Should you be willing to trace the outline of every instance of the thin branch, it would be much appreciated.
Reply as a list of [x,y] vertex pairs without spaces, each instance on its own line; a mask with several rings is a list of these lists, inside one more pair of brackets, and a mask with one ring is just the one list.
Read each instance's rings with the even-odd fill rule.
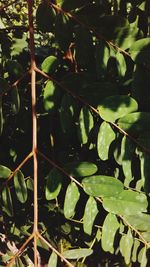
[[34,266],[37,267],[38,265],[38,260],[37,243],[38,223],[38,169],[37,150],[37,122],[36,103],[36,73],[35,69],[36,65],[35,58],[35,52],[34,35],[33,16],[33,9],[32,11],[33,2],[32,0],[28,0],[28,10],[29,30],[30,47],[31,65],[31,88],[32,108],[32,128],[33,126],[32,133],[32,149],[33,155],[34,183],[34,224],[33,228],[34,238]]
[[[35,70],[43,76],[48,79],[52,81],[63,89],[74,98],[81,102],[89,108],[96,114],[99,116],[100,116],[100,114],[98,110],[88,103],[88,102],[78,95],[77,95],[66,87],[67,86],[61,85],[63,84],[52,77],[45,73],[43,71],[36,67]],[[119,130],[119,132],[126,136],[139,146],[140,148],[148,154],[150,155],[150,150],[146,147],[139,143],[137,139],[136,139],[132,136],[130,135],[121,128],[115,123],[111,122],[108,122],[113,126],[118,130]]]
[[61,171],[61,172],[71,179],[71,181],[75,182],[76,184],[82,188],[83,188],[82,184],[76,180],[73,176],[69,175],[69,173],[57,164],[57,163],[50,159],[42,153],[43,152],[38,151],[38,154],[48,162],[54,167]]
[[34,233],[32,233],[28,238],[18,250],[16,254],[12,256],[11,260],[9,262],[6,266],[7,267],[12,267],[13,265],[13,263],[17,257],[21,254],[29,242],[33,239],[34,235]]
[[76,267],[70,263],[60,252],[56,249],[43,237],[42,236],[42,235],[38,233],[39,240],[40,238],[42,242],[43,241],[51,250],[57,254],[57,257],[58,255],[60,259],[67,264],[68,267]]

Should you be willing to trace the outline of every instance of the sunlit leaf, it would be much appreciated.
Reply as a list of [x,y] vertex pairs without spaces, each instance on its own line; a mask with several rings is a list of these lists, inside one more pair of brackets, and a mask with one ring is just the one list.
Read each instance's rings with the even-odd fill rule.
[[45,86],[43,92],[43,101],[44,109],[50,113],[51,112],[55,111],[58,106],[60,99],[60,94],[61,96],[59,88],[51,81],[48,81]]
[[57,256],[55,252],[52,252],[52,253],[49,259],[48,263],[48,267],[57,267],[57,260],[58,260]]
[[85,248],[81,248],[79,249],[75,249],[67,250],[63,252],[63,256],[68,259],[78,259],[86,257],[92,254],[94,252],[92,251],[94,250]]
[[101,241],[102,249],[107,252],[114,253],[114,240],[116,233],[116,232],[120,226],[116,217],[114,214],[109,213],[106,217],[103,224],[102,231],[102,237]]
[[128,264],[129,264],[131,259],[131,255],[133,243],[133,238],[130,228],[127,233],[128,234],[123,235],[120,241],[120,251],[125,260],[125,263]]
[[141,231],[150,231],[150,215],[148,214],[140,213],[142,214],[134,215],[125,216],[130,224],[135,228]]
[[150,55],[150,38],[145,38],[138,40],[131,46],[129,51],[133,60],[137,63],[148,63],[149,65],[150,58],[149,53]]
[[64,206],[64,214],[66,218],[70,218],[74,216],[75,212],[75,208],[78,201],[80,197],[80,193],[77,185],[73,182],[71,182],[68,186],[65,197]]
[[27,200],[27,196],[28,196],[27,192],[27,188],[25,180],[23,173],[19,170],[14,176],[14,185],[16,193],[18,199],[21,203],[25,203]]
[[148,260],[146,254],[146,250],[147,252],[146,247],[143,247],[140,251],[138,257],[138,262],[140,262],[140,266],[142,267],[146,267],[147,266],[147,262]]
[[104,121],[101,125],[98,133],[97,146],[98,153],[99,157],[103,160],[108,160],[109,153],[109,149],[111,144],[115,138],[116,137],[115,133],[112,128],[108,123]]
[[93,176],[85,178],[82,181],[83,187],[85,192],[89,195],[99,197],[111,197],[115,196],[119,194],[123,191],[123,185],[120,181],[113,177],[100,175],[98,176]]
[[124,95],[118,95],[114,96],[111,96],[103,100],[98,108],[99,112],[100,115],[102,119],[110,122],[114,122],[115,121],[119,118],[123,117],[129,113],[136,111],[138,109],[138,105],[136,101],[132,98],[128,96]]
[[50,74],[54,73],[58,67],[59,63],[59,62],[58,58],[52,55],[44,59],[44,61],[43,61],[41,66],[42,70],[43,71]]
[[114,214],[129,215],[134,215],[139,214],[142,212],[146,212],[148,204],[146,195],[142,193],[138,193],[133,191],[125,190],[124,190],[117,196],[112,197],[103,199],[103,207],[109,212],[116,213]]
[[140,245],[140,241],[136,239],[134,239],[133,247],[132,254],[132,262],[137,262],[137,257],[138,249]]
[[97,204],[94,198],[93,197],[89,197],[89,198],[86,204],[84,212],[83,221],[83,228],[85,233],[89,235],[91,235],[92,231],[93,224],[95,219],[98,212]]

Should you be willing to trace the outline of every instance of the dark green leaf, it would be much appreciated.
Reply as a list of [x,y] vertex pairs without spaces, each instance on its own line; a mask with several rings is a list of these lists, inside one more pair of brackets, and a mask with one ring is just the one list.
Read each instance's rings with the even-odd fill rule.
[[2,103],[2,98],[0,95],[0,135],[1,135],[3,131],[3,127],[4,121],[3,116]]
[[9,90],[9,86],[8,82],[4,79],[0,77],[0,95],[7,92]]
[[54,10],[47,1],[45,1],[40,4],[39,5],[36,12],[36,22],[39,29],[40,30],[43,32],[49,32],[53,31],[53,26],[55,19],[55,12]]
[[56,199],[58,196],[60,192],[62,185],[62,180],[63,176],[62,173],[60,173],[57,169],[53,168],[48,175],[47,178],[45,195],[47,200],[49,200]]
[[14,114],[17,114],[19,112],[20,108],[20,98],[17,86],[16,86],[12,88],[11,91],[12,106],[12,110]]
[[27,188],[25,180],[23,173],[19,170],[14,176],[14,185],[16,193],[18,199],[21,203],[25,203],[27,200],[27,196],[28,196],[27,192]]
[[85,178],[82,180],[84,191],[89,195],[97,197],[110,197],[115,196],[119,194],[123,191],[123,185],[120,181],[113,177],[100,175],[98,176],[93,176]]
[[11,194],[9,187],[5,186],[2,191],[2,195],[3,207],[4,213],[5,211],[7,215],[11,217],[13,216],[13,206]]
[[11,171],[8,167],[1,165],[0,166],[0,178],[2,178],[6,179],[11,175]]

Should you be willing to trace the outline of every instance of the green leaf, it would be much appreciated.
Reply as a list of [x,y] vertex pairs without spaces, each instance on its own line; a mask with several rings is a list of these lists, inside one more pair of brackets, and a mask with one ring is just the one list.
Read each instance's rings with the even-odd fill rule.
[[49,200],[56,199],[58,196],[62,187],[62,180],[63,176],[62,173],[61,173],[55,168],[53,168],[48,175],[47,178],[45,195],[47,200]]
[[3,116],[2,103],[2,98],[0,95],[0,135],[1,135],[3,131],[3,127],[4,121]]
[[[150,192],[150,181],[149,177],[150,167],[150,156],[146,153],[142,151],[139,151],[141,152],[137,152],[139,153],[140,165],[141,173],[142,187],[143,187],[145,192],[148,193]],[[146,147],[147,149],[147,146]]]
[[149,64],[150,60],[150,38],[145,38],[138,40],[131,46],[129,51],[132,58],[135,62],[139,64],[144,63],[145,63]]
[[132,167],[132,159],[134,154],[135,148],[135,146],[131,140],[125,136],[124,136],[122,140],[121,149],[122,165],[123,171],[125,178],[124,184],[125,186],[129,186],[130,182],[133,180]]
[[150,243],[150,232],[143,232],[142,235],[145,240],[149,243]]
[[65,94],[62,99],[60,110],[59,112],[60,116],[60,121],[63,132],[71,137],[74,133],[76,131],[75,124],[75,123],[79,108],[77,105],[76,101],[70,95],[66,94]]
[[89,195],[97,197],[111,197],[120,194],[123,190],[123,185],[120,181],[113,177],[100,175],[98,176],[93,176],[85,178],[82,181],[83,187],[85,192]]
[[0,178],[6,179],[11,175],[11,171],[8,167],[1,165],[0,166]]
[[141,267],[146,267],[147,266],[147,262],[148,260],[146,254],[147,250],[146,247],[143,247],[140,251],[138,257],[138,262],[139,262]]
[[51,112],[55,111],[57,108],[60,100],[60,96],[61,96],[60,90],[52,81],[48,81],[45,86],[43,92],[43,99],[44,109],[50,113]]
[[79,249],[73,249],[64,251],[62,254],[65,258],[70,259],[78,259],[83,258],[89,256],[94,252],[92,251],[94,250],[85,248],[81,248]]
[[18,267],[24,267],[24,265],[21,259],[20,258],[16,258],[15,262],[15,266]]
[[48,263],[48,267],[57,267],[57,264],[58,258],[55,252],[52,252],[52,253],[49,259]]
[[4,79],[0,77],[0,95],[7,92],[9,90],[9,86],[8,82]]
[[114,253],[114,240],[116,233],[119,228],[120,225],[119,224],[117,218],[114,214],[109,213],[106,217],[103,224],[102,231],[102,237],[101,241],[102,249],[107,252]]
[[104,209],[115,214],[128,215],[138,215],[142,212],[146,212],[148,203],[147,202],[147,196],[146,198],[145,194],[141,193],[133,192],[135,191],[124,190],[117,196],[112,197],[103,199],[103,205]]
[[14,185],[16,193],[18,199],[21,203],[25,203],[27,200],[28,195],[27,192],[27,188],[23,173],[19,170],[18,170],[16,174],[14,176]]
[[5,211],[7,215],[11,217],[13,216],[13,206],[11,194],[10,189],[6,186],[5,186],[2,191],[2,197],[3,207],[4,213]]
[[115,133],[112,128],[108,123],[104,121],[101,125],[98,133],[97,147],[99,158],[100,156],[100,159],[104,160],[108,160],[109,154],[109,149],[111,144],[115,138],[116,137]]
[[96,165],[94,163],[90,162],[82,161],[84,162],[78,162],[77,161],[69,163],[64,166],[65,170],[71,175],[77,178],[79,177],[83,177],[92,175],[96,173],[98,169]]
[[58,58],[52,55],[44,59],[44,62],[43,60],[41,67],[43,72],[44,71],[46,73],[53,74],[55,72],[59,65],[59,61]]
[[98,211],[97,204],[94,198],[93,197],[89,197],[89,198],[86,204],[84,212],[83,221],[83,228],[85,233],[89,235],[91,235],[92,231],[92,228],[96,217],[98,213]]
[[36,12],[36,22],[39,29],[40,30],[43,32],[49,32],[53,31],[53,25],[55,21],[55,13],[54,9],[50,6],[48,2],[45,1],[40,4],[39,5]]
[[133,243],[133,238],[130,228],[127,233],[128,234],[123,235],[120,241],[120,251],[125,260],[125,263],[128,264],[129,264],[131,260],[131,256]]
[[14,114],[17,114],[19,112],[20,108],[20,98],[17,86],[13,87],[11,90],[11,94],[12,106],[12,110]]
[[140,241],[136,239],[134,239],[134,241],[132,253],[132,260],[131,258],[132,262],[137,262],[137,255],[138,249],[140,245]]
[[98,76],[103,77],[106,73],[107,67],[107,63],[110,56],[110,48],[107,43],[103,40],[99,40],[99,42],[96,46],[96,71],[97,69]]
[[78,188],[76,184],[73,182],[71,182],[68,186],[65,197],[64,206],[64,215],[66,218],[70,218],[74,216],[75,212],[75,208],[78,201],[80,197],[80,193]]
[[102,101],[100,106],[98,106],[99,113],[102,119],[107,121],[110,122],[115,122],[117,119],[122,117],[129,113],[136,111],[138,109],[138,105],[136,101],[132,98],[128,96],[124,95],[117,95],[115,96],[111,96],[106,98]]
[[120,128],[129,133],[135,134],[136,136],[144,131],[146,131],[150,130],[150,113],[144,112],[136,112],[127,115],[120,119],[119,118],[118,124]]
[[130,224],[135,228],[138,230],[143,231],[150,231],[150,215],[148,214],[146,214],[142,213],[137,215],[133,215],[125,216],[125,217]]
[[118,65],[117,63],[118,73],[120,77],[124,77],[127,70],[127,67],[124,55],[119,52],[116,54],[116,58]]
[[81,110],[79,117],[78,134],[79,139],[81,144],[85,144],[87,143],[89,134],[94,125],[94,122],[93,117],[91,113],[87,107],[83,107]]

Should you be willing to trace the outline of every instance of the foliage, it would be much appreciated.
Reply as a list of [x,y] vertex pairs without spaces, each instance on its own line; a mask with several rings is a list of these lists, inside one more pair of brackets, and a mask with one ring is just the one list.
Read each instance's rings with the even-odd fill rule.
[[[33,266],[35,252],[30,241],[37,234],[38,258],[40,266],[47,264],[51,267],[62,266],[62,261],[66,258],[66,267],[69,259],[70,266],[85,267],[100,266],[149,266],[150,230],[149,196],[150,192],[150,94],[149,90],[150,84],[149,76],[150,62],[150,5],[149,0],[128,1],[124,0],[76,0],[34,1],[33,5],[34,25],[34,36],[35,50],[32,42],[31,23],[28,11],[31,1],[11,1],[2,0],[0,6],[0,146],[0,208],[0,265],[5,266],[13,259],[13,266]],[[37,154],[38,161],[38,233],[34,232],[35,224],[33,217],[33,209],[35,214],[35,164],[34,159]],[[33,82],[29,76],[34,70],[36,74],[36,111],[31,94]],[[38,139],[38,148],[33,152],[34,135],[33,118],[36,114],[38,125],[36,132]],[[35,56],[36,65],[33,70],[32,63]],[[30,35],[27,34],[30,27]],[[17,256],[11,257],[18,252]]]

